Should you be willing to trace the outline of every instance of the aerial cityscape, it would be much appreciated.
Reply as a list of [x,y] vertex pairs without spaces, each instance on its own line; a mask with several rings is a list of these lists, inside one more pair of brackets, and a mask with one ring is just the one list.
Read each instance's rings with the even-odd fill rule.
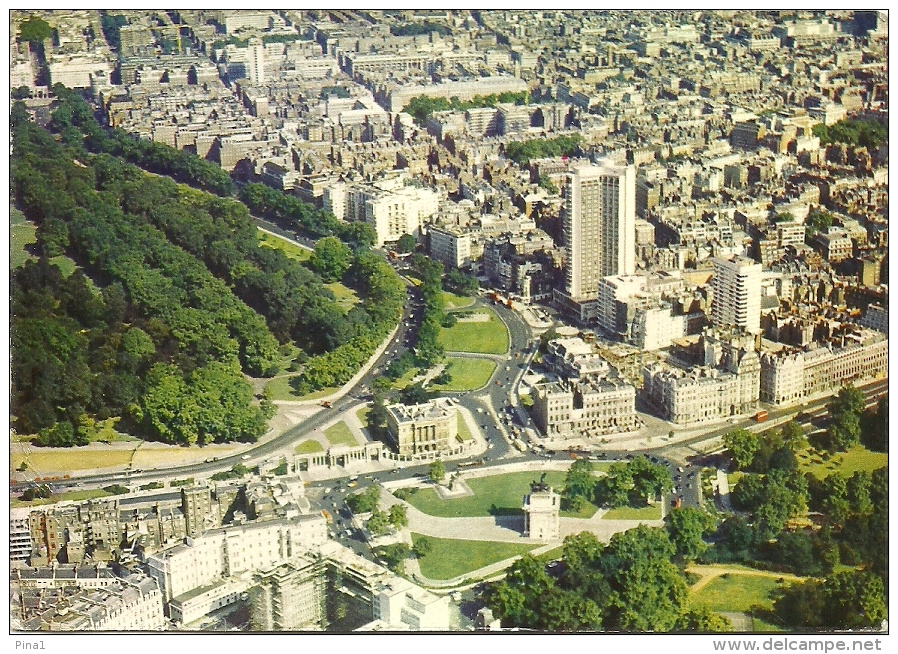
[[28,10],[10,11],[10,632],[157,632],[572,632],[760,635],[850,633],[862,646],[888,630],[888,12],[871,10],[660,11],[408,10]]

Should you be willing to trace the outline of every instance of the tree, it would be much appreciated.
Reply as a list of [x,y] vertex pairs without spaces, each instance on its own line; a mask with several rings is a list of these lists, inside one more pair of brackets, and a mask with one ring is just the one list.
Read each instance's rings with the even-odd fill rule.
[[665,517],[665,521],[670,539],[674,545],[678,558],[687,561],[695,560],[704,553],[708,546],[702,537],[711,532],[715,525],[715,519],[704,510],[690,507],[675,508]]
[[737,429],[724,435],[723,440],[723,444],[730,452],[736,469],[742,469],[749,466],[759,448],[759,444],[757,436],[744,429]]
[[395,248],[397,253],[404,254],[413,252],[417,245],[417,241],[413,235],[409,234],[403,234],[398,240]]
[[851,385],[847,385],[842,387],[834,401],[828,405],[831,417],[831,421],[825,444],[830,451],[844,451],[860,441],[861,431],[861,415],[864,410],[864,398],[862,393]]
[[18,39],[19,42],[27,42],[34,45],[39,45],[52,36],[52,29],[46,21],[37,16],[33,16],[20,23],[20,27]]
[[365,526],[370,532],[376,536],[383,535],[389,532],[391,528],[391,523],[387,514],[378,509],[374,509],[371,514],[370,518],[366,521]]
[[805,443],[805,437],[803,429],[799,423],[792,419],[784,424],[780,430],[780,437],[783,444],[793,450],[799,449]]
[[562,492],[562,496],[572,511],[579,511],[584,502],[592,500],[597,480],[593,474],[593,465],[588,459],[577,459],[571,466],[566,475]]
[[458,270],[452,270],[444,276],[443,285],[445,289],[463,296],[471,296],[475,295],[479,287],[479,282],[476,276],[466,274]]
[[424,404],[430,400],[433,394],[425,389],[422,382],[408,385],[400,391],[400,402],[407,405],[411,405]]
[[370,512],[374,512],[377,508],[380,496],[380,489],[376,486],[371,486],[361,492],[347,497],[346,504],[354,513],[358,514]]
[[725,520],[718,528],[719,541],[716,547],[726,552],[726,559],[743,560],[747,558],[753,542],[753,530],[744,517],[736,515]]
[[716,633],[732,631],[732,625],[729,619],[722,615],[713,611],[706,606],[702,606],[691,608],[682,614],[677,620],[673,630],[677,632],[698,633]]
[[348,246],[335,237],[326,237],[319,239],[315,246],[315,250],[308,263],[309,267],[321,276],[325,284],[339,281],[352,264],[352,253]]
[[397,572],[401,570],[403,562],[410,557],[412,550],[406,543],[392,543],[388,545],[380,547],[376,550],[376,554],[384,561],[388,568]]
[[390,524],[395,528],[399,529],[408,525],[407,508],[403,505],[399,504],[395,504],[390,507],[388,515]]
[[418,559],[422,558],[431,552],[433,549],[432,543],[425,537],[420,537],[415,539],[413,548],[413,552]]
[[599,569],[608,581],[615,595],[609,608],[605,623],[605,628],[626,631],[645,632],[650,631],[665,632],[673,629],[684,610],[687,597],[686,585],[677,568],[670,562],[675,550],[664,530],[641,525],[637,528],[613,535],[601,558]]
[[429,469],[429,473],[428,475],[431,481],[438,483],[444,479],[446,475],[446,470],[441,460],[437,459],[430,464]]
[[861,441],[865,447],[871,450],[879,452],[886,452],[888,443],[888,398],[885,396],[878,401],[877,408],[872,411],[868,411],[863,414],[862,420]]
[[774,612],[786,626],[799,629],[816,629],[834,630],[879,628],[887,614],[884,585],[881,577],[866,571],[850,570],[831,575],[820,581],[814,580],[793,584],[782,590],[780,597],[775,600],[773,608]]

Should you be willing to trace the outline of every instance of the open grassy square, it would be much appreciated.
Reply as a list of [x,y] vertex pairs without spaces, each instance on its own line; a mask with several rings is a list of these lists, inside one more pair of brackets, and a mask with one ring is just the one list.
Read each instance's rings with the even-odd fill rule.
[[136,443],[134,447],[126,449],[89,449],[84,448],[50,449],[32,448],[27,457],[19,452],[12,452],[10,456],[10,468],[18,468],[25,460],[29,470],[38,476],[49,473],[63,473],[76,470],[100,469],[130,464]]
[[[427,514],[439,517],[485,517],[493,515],[522,515],[523,498],[530,491],[530,483],[539,480],[541,473],[534,470],[467,479],[466,483],[475,495],[444,500],[439,498],[432,488],[420,489],[407,499],[414,507]],[[562,488],[566,472],[550,471],[546,476],[546,482],[558,491]],[[578,513],[562,512],[561,516],[589,518],[596,512],[597,507],[587,503]]]
[[324,287],[330,290],[335,296],[337,304],[342,310],[344,314],[348,313],[354,305],[358,303],[358,296],[356,292],[338,282],[329,284],[325,284]]
[[346,423],[344,421],[340,421],[324,430],[324,433],[329,443],[335,446],[340,445],[357,446],[358,442]]
[[420,373],[420,369],[416,367],[413,367],[393,382],[392,389],[401,390],[410,384],[412,379]]
[[449,371],[452,380],[446,384],[429,384],[428,388],[440,391],[452,391],[459,392],[480,389],[486,385],[496,368],[496,363],[488,359],[457,357],[450,357],[446,360],[452,365]]
[[295,447],[294,452],[296,454],[310,454],[324,451],[324,447],[316,440],[306,440]]
[[299,396],[295,394],[290,384],[291,379],[296,375],[277,377],[268,382],[266,386],[271,394],[272,400],[285,401],[294,401],[299,399]]
[[[483,308],[470,311],[461,312],[458,316],[459,322],[451,328],[445,328],[441,329],[439,340],[447,352],[464,352],[494,354],[503,354],[507,352],[509,344],[509,338],[507,329],[494,311],[488,308]],[[471,321],[465,321],[465,317],[473,317],[487,315],[487,320]]]
[[888,454],[870,451],[861,445],[857,445],[844,452],[835,454],[828,460],[816,459],[807,455],[805,457],[799,456],[799,462],[802,472],[810,472],[819,479],[823,479],[830,474],[837,471],[848,477],[852,476],[856,471],[865,471],[869,472],[888,465]]
[[426,539],[431,545],[430,553],[419,559],[420,570],[424,576],[436,580],[450,579],[473,572],[485,566],[516,556],[524,554],[538,547],[538,545],[484,541],[459,540],[438,538],[411,533],[413,543],[417,544],[422,539]]
[[443,291],[443,296],[445,309],[449,311],[465,308],[472,306],[475,302],[475,298],[462,296],[447,291]]
[[308,250],[288,241],[268,233],[260,230],[259,232],[260,246],[281,250],[289,258],[302,262],[306,261],[311,258],[312,251]]
[[706,586],[690,597],[691,604],[695,606],[704,605],[715,611],[722,612],[750,612],[751,608],[757,605],[768,609],[772,607],[773,600],[772,595],[775,590],[783,586],[775,577],[766,577],[732,574],[715,578]]
[[94,489],[92,490],[83,490],[67,492],[68,493],[53,494],[48,498],[42,498],[33,500],[29,502],[23,501],[17,498],[11,498],[10,503],[10,508],[27,507],[31,507],[55,503],[63,501],[71,501],[75,502],[110,496],[111,494],[101,489]]
[[661,520],[661,509],[660,505],[648,505],[640,508],[626,507],[619,507],[611,509],[603,516],[603,519],[630,520]]

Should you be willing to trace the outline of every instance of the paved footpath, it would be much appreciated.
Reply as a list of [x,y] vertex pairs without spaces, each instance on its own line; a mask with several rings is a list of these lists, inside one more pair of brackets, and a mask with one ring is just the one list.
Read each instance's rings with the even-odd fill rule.
[[[531,552],[536,555],[560,546],[566,536],[588,531],[596,535],[600,542],[608,542],[613,534],[637,527],[640,523],[650,526],[663,526],[663,520],[607,520],[602,518],[606,511],[601,509],[589,519],[561,517],[560,522],[560,538],[549,542],[523,537],[524,515],[480,517],[461,517],[449,518],[432,516],[424,513],[408,503],[387,492],[381,495],[380,508],[387,511],[391,505],[398,504],[406,507],[409,524],[402,534],[402,540],[411,546],[411,532],[436,538],[517,543],[539,546]],[[513,557],[448,580],[431,580],[422,575],[417,560],[413,559],[406,562],[407,571],[417,580],[430,587],[455,587],[465,580],[473,578],[481,579],[499,574],[520,557]]]

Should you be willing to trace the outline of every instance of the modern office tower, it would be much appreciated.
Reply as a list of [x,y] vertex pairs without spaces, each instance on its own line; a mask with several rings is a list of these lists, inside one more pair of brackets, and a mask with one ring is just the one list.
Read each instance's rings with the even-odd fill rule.
[[253,573],[254,586],[250,592],[253,630],[269,631],[322,630],[326,621],[326,605],[325,601],[326,581],[325,563],[321,560],[299,557],[270,571]]
[[568,173],[563,216],[564,240],[566,255],[566,281],[563,295],[575,304],[596,300],[599,279],[612,275],[632,275],[635,271],[635,166],[614,165],[608,162],[598,166],[590,165],[576,166]]
[[266,81],[265,76],[265,57],[264,44],[260,39],[254,38],[249,41],[248,49],[246,73],[248,78],[254,86],[259,86],[264,85]]
[[713,295],[711,311],[711,320],[714,325],[721,327],[737,327],[751,333],[760,333],[761,284],[762,266],[753,260],[742,256],[735,256],[728,259],[714,258],[714,276],[712,282]]

